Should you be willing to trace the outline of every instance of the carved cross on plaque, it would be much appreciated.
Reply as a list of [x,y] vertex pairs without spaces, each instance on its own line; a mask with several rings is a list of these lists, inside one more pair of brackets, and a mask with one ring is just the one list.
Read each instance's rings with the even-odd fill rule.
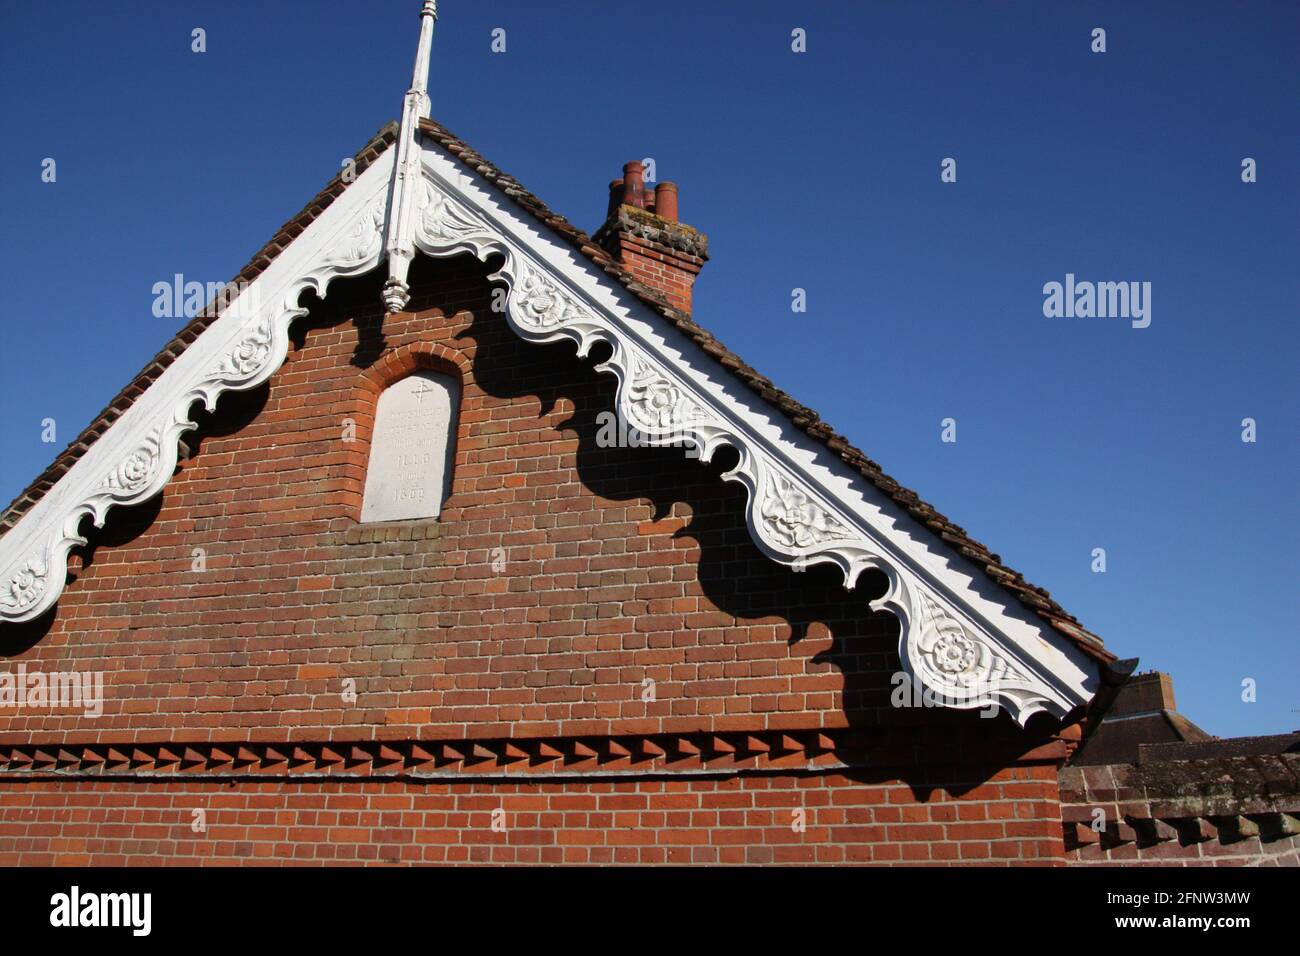
[[363,522],[402,520],[437,517],[451,488],[459,399],[459,384],[454,377],[430,372],[418,372],[391,385],[381,394],[377,406],[361,513]]

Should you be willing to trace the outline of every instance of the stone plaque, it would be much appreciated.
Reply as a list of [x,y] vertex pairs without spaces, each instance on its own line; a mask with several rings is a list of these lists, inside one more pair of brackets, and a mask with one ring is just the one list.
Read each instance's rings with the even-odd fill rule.
[[361,512],[363,522],[437,517],[451,486],[459,405],[459,383],[450,376],[429,372],[417,372],[391,385],[379,396]]

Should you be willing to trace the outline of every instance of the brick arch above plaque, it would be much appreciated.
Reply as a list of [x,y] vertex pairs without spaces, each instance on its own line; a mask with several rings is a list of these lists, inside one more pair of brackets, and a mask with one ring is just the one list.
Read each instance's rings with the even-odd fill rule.
[[363,523],[438,517],[451,488],[455,455],[455,443],[460,400],[460,384],[456,377],[422,369],[392,384],[381,393],[377,403],[361,513]]

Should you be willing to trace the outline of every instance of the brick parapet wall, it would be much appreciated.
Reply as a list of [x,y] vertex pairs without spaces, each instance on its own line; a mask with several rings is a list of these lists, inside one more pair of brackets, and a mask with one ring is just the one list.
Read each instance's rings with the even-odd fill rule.
[[1069,865],[1250,866],[1300,866],[1300,754],[1269,755],[1138,764],[1115,764],[1063,769],[1060,776],[1066,858]]

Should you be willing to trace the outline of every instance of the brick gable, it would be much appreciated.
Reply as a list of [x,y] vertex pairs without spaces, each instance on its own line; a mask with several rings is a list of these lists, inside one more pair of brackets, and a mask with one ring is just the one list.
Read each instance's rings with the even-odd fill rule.
[[[872,782],[898,788],[890,802],[968,796],[1010,766],[1045,768],[1034,819],[1052,820],[1055,772],[1066,751],[1042,729],[1027,734],[1005,716],[889,707],[899,623],[867,607],[881,583],[868,580],[850,594],[827,568],[798,573],[765,559],[746,531],[738,488],[717,478],[726,461],[705,466],[676,449],[598,447],[599,415],[611,408],[613,383],[563,345],[540,347],[519,342],[492,307],[491,267],[463,258],[416,261],[411,311],[381,319],[377,275],[341,282],[294,327],[290,356],[266,387],[224,399],[188,441],[190,453],[160,497],[141,508],[116,513],[93,541],[52,618],[9,629],[6,650],[31,669],[105,671],[106,705],[102,718],[0,711],[0,743],[98,757],[93,744],[150,751],[152,772],[191,744],[221,742],[238,762],[240,744],[330,746],[347,756],[349,741],[447,743],[454,772],[468,776],[515,767],[543,775],[572,767],[593,777],[562,792],[580,796],[598,792],[603,774],[697,768],[745,779],[736,786],[821,788],[822,783],[764,781],[782,769],[825,775],[847,765],[873,765]],[[375,400],[382,388],[419,367],[459,375],[463,391],[453,488],[439,521],[358,524]],[[743,850],[708,852],[700,859],[844,859],[849,849],[759,850],[790,829],[779,821],[716,833],[702,805],[639,859],[681,859],[686,847],[732,840]],[[1034,860],[1059,856],[1060,829],[1044,824],[1040,831],[970,834],[984,849],[962,849],[963,835],[932,834],[936,854]],[[105,822],[142,795],[127,784],[92,783],[112,760],[78,764],[83,781],[66,783]],[[859,834],[873,849],[852,852],[879,861],[930,858],[931,849],[885,849],[903,836],[884,827]],[[279,847],[198,851],[295,859],[307,831],[294,831]],[[373,859],[371,835],[336,858]],[[95,862],[132,856],[123,843],[109,840]],[[0,798],[22,802],[27,783],[5,782]],[[565,817],[545,844],[577,839]],[[291,772],[271,750],[260,770]],[[43,853],[25,829],[22,854]],[[603,833],[585,838],[607,848],[619,837]],[[490,793],[491,784],[466,782],[466,793]],[[347,419],[356,423],[356,441],[341,440]],[[841,798],[829,792],[811,801],[837,807]],[[195,548],[202,549],[207,569],[193,571]],[[475,842],[467,818],[458,847]],[[345,679],[355,683],[356,702],[344,699]],[[504,549],[505,568],[492,568],[496,548]],[[868,787],[836,778],[825,786]],[[580,859],[606,860],[611,848]]]
[[[134,704],[94,722],[95,731],[143,733],[150,728],[400,727],[404,733],[458,731],[469,725],[608,728],[613,721],[658,721],[735,713],[788,714],[839,710],[835,669],[810,658],[827,644],[821,620],[808,640],[789,646],[791,627],[774,614],[823,575],[796,576],[767,562],[742,536],[741,510],[725,500],[739,494],[679,450],[595,448],[596,416],[611,406],[610,387],[560,345],[540,352],[513,339],[491,307],[486,269],[466,259],[425,265],[436,277],[412,312],[380,322],[366,279],[331,294],[296,331],[297,346],[266,389],[228,398],[190,444],[194,450],[144,521],[116,521],[98,540],[31,660],[109,670],[110,697],[130,696]],[[440,522],[357,525],[375,400],[383,386],[417,367],[437,367],[462,376],[464,391],[453,491]],[[883,674],[896,641],[897,625],[888,615],[872,615],[827,576],[806,619],[852,620],[853,638]],[[700,542],[687,530],[695,510],[720,544],[698,570]],[[356,678],[361,707],[338,701],[338,679]],[[658,707],[640,703],[643,677],[660,682]],[[506,570],[493,572],[492,549],[505,549]],[[194,548],[203,549],[208,570],[191,571]],[[356,422],[356,442],[340,440],[348,418]],[[172,683],[174,692],[159,698],[158,682]]]

